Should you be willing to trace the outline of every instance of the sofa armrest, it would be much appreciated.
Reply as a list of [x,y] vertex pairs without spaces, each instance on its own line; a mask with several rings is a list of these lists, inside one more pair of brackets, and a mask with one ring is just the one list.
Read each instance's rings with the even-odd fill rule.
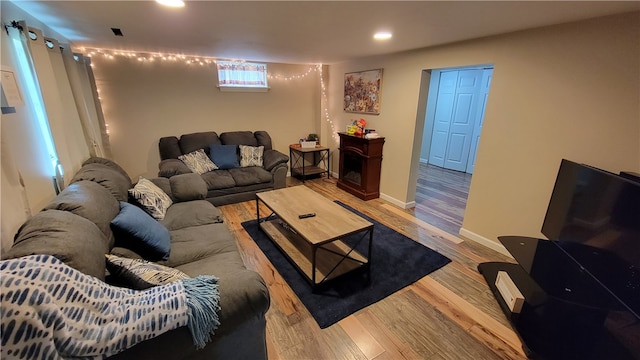
[[162,177],[169,178],[175,175],[185,174],[192,173],[192,172],[181,160],[177,159],[168,159],[162,160],[159,164],[159,171],[158,176]]
[[263,156],[263,166],[265,170],[270,171],[278,165],[281,164],[285,164],[289,161],[289,157],[276,150],[271,149],[269,150],[265,150]]

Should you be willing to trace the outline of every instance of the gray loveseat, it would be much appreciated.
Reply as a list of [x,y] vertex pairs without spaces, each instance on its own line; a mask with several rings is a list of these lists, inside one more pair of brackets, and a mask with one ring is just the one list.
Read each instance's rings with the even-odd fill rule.
[[[245,268],[232,234],[224,223],[220,211],[204,199],[207,188],[197,174],[186,174],[170,178],[151,179],[174,200],[161,223],[169,230],[171,247],[168,259],[159,263],[178,269],[192,277],[200,275],[214,275],[219,278],[220,306],[220,326],[204,349],[196,350],[187,326],[179,328],[138,344],[113,357],[124,359],[263,359],[267,358],[265,333],[266,327],[265,314],[270,305],[269,293],[262,276]],[[120,202],[127,202],[131,180],[117,164],[103,158],[92,158],[86,161],[67,187],[42,210],[23,224],[16,235],[13,247],[2,255],[3,259],[14,258],[36,254],[51,254],[71,267],[105,281],[105,254],[109,253],[130,258],[141,258],[112,229],[111,221],[120,213]]]
[[271,136],[265,131],[242,131],[226,132],[219,135],[214,131],[180,135],[179,140],[176,136],[162,137],[159,141],[160,160],[158,176],[170,178],[175,175],[184,174],[193,172],[177,157],[201,149],[209,156],[211,145],[244,145],[256,147],[264,146],[263,166],[238,167],[210,171],[201,175],[207,186],[206,200],[215,205],[222,205],[255,199],[256,192],[286,187],[286,179],[289,157],[272,148]]

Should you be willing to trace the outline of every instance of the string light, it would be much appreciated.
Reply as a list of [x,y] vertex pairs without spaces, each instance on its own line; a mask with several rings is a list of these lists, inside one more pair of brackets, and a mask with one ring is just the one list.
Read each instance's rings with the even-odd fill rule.
[[316,66],[318,67],[320,74],[320,78],[322,97],[321,101],[323,102],[323,105],[325,121],[330,125],[331,129],[332,137],[335,143],[339,145],[339,135],[334,123],[331,119],[329,114],[328,105],[328,101],[327,97],[325,84],[324,82],[322,64]]
[[314,72],[316,72],[320,69],[321,72],[321,65],[315,65],[317,66],[312,66],[305,72],[300,74],[285,76],[286,75],[272,74],[268,74],[267,77],[269,79],[283,80],[288,81],[300,79],[304,78],[308,76]]
[[[124,51],[93,48],[81,48],[81,53],[86,53],[88,57],[99,55],[110,60],[114,60],[116,56],[130,58],[134,58],[139,62],[153,62],[157,59],[163,62],[177,62],[181,61],[188,65],[192,65],[196,64],[202,66],[215,64],[217,60],[224,60],[219,58],[157,52],[153,53],[132,51]],[[293,75],[267,74],[267,78],[271,80],[279,80],[290,81],[303,79],[314,73],[319,72],[322,96],[321,100],[324,113],[324,119],[330,125],[333,139],[337,145],[339,142],[338,132],[334,123],[330,117],[328,107],[328,101],[323,74],[322,64],[310,66],[305,72]],[[237,61],[244,62],[244,60],[233,59],[230,61]],[[93,61],[90,66],[95,69]],[[102,98],[98,98],[102,103]],[[107,128],[107,134],[110,132]]]

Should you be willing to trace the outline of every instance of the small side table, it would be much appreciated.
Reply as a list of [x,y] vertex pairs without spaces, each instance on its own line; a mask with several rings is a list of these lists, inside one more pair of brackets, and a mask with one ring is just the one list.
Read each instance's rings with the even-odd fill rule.
[[[303,182],[308,177],[314,175],[322,174],[326,172],[328,178],[330,178],[329,148],[318,145],[314,148],[303,148],[298,144],[293,144],[289,146],[290,152],[291,175],[300,178]],[[309,156],[306,154],[313,154]]]

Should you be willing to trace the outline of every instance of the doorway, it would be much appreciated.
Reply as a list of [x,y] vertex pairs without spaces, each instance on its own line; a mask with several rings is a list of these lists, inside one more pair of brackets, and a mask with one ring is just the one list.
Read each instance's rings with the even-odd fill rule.
[[493,67],[483,67],[481,68],[469,68],[434,70],[431,77],[436,92],[430,91],[427,103],[427,114],[425,121],[433,124],[430,135],[425,132],[423,139],[430,136],[431,140],[428,154],[421,154],[421,159],[428,159],[427,163],[440,167],[472,174],[475,166],[475,158],[478,144],[481,133],[485,110],[493,71]]
[[475,169],[475,163],[493,71],[493,65],[474,66],[431,70],[424,120],[423,136],[417,174],[415,215],[423,220],[457,236],[462,223],[472,175]]

